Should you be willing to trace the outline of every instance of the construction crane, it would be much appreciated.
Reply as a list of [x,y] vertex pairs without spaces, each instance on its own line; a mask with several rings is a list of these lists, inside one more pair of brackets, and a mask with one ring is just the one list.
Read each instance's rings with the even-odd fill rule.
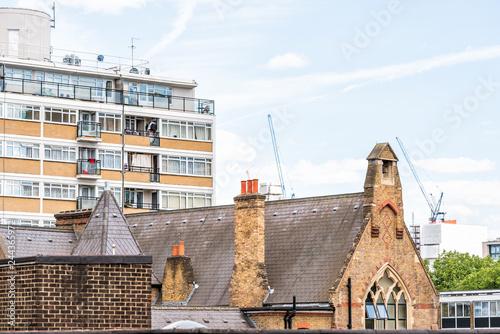
[[442,191],[437,201],[432,195],[427,193],[417,173],[408,153],[407,152],[405,147],[400,139],[397,136],[396,139],[414,176],[418,184],[420,189],[424,196],[431,211],[431,216],[429,219],[430,223],[436,223],[440,215],[443,222],[445,213],[440,211],[443,195]]
[[[286,193],[286,189],[281,166],[280,155],[279,146],[278,146],[275,133],[272,119],[271,114],[268,114],[268,119],[269,127],[271,135],[273,147],[276,162],[279,178],[279,179],[282,189],[282,194],[284,199],[288,198],[287,197]],[[296,197],[295,196],[292,189],[292,193],[291,198],[292,198]]]

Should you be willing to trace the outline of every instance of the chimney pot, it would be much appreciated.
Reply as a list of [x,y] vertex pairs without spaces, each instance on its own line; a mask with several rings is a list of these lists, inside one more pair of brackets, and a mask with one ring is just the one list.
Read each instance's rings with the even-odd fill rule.
[[241,194],[245,194],[247,189],[247,181],[241,181]]
[[247,192],[245,193],[249,193],[248,194],[253,192],[252,189],[252,182],[253,181],[249,180],[245,182],[247,182]]
[[180,255],[184,256],[185,254],[184,253],[185,249],[184,242],[179,242],[179,249],[178,251],[179,255]]
[[253,186],[252,184],[253,192],[253,193],[257,193],[258,191],[258,179],[254,179],[252,180]]
[[175,245],[173,247],[173,254],[171,255],[175,256],[179,255],[179,246]]

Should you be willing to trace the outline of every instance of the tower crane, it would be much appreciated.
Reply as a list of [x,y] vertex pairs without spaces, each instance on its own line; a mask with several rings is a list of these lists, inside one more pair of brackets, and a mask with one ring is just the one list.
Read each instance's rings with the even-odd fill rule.
[[[286,189],[281,166],[280,155],[279,146],[278,146],[274,128],[271,114],[268,114],[268,120],[272,141],[274,153],[277,167],[279,179],[282,189],[283,198],[286,199],[287,197],[286,193]],[[291,198],[295,198],[295,195],[292,188],[292,193]]]
[[424,196],[431,211],[431,216],[428,220],[432,223],[436,223],[440,215],[443,222],[445,213],[440,211],[443,195],[442,191],[437,201],[432,195],[427,193],[417,173],[408,153],[407,152],[405,147],[400,139],[397,136],[396,139],[413,174],[417,183],[418,183],[420,189]]

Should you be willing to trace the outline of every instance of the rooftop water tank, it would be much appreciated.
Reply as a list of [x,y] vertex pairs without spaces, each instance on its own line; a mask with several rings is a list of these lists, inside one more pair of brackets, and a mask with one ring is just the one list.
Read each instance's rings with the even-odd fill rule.
[[51,18],[49,14],[40,11],[28,9],[12,8],[0,7],[0,56],[23,59],[28,59],[42,61],[50,59],[50,26]]

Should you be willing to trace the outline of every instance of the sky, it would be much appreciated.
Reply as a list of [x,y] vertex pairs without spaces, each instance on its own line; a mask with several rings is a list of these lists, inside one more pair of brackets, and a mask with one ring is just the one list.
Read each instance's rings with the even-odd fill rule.
[[[456,219],[458,224],[487,225],[489,239],[500,237],[500,177],[499,168],[500,117],[498,111],[500,104],[500,26],[498,1],[446,0],[386,0],[382,1],[288,0],[57,0],[56,5],[56,27],[51,34],[54,48],[130,57],[133,37],[135,57],[148,60],[152,74],[174,78],[193,79],[198,83],[197,97],[215,100],[216,124],[216,157],[215,180],[216,204],[230,204],[239,192],[241,180],[257,178],[262,182],[279,183],[268,123],[268,114],[272,115],[282,161],[287,194],[302,197],[362,192],[367,165],[366,158],[376,143],[389,142],[399,158],[406,224],[426,224],[431,212],[395,138],[400,138],[411,156],[427,193],[437,197],[443,192],[442,210],[446,212],[446,219]],[[37,9],[51,12],[52,0],[2,0],[0,5]]]

